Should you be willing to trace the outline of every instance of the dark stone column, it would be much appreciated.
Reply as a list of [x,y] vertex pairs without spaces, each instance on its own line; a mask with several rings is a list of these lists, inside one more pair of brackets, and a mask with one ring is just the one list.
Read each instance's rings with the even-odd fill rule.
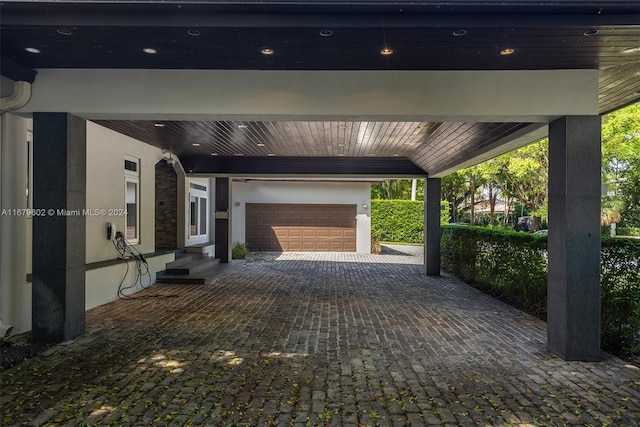
[[83,211],[86,207],[86,124],[83,119],[64,113],[33,113],[34,138],[33,165],[33,198],[34,210],[39,213],[33,217],[33,233],[32,334],[32,341],[37,342],[59,342],[71,339],[85,333],[85,243],[86,225]]
[[230,240],[231,236],[230,205],[230,182],[229,178],[215,178],[215,256],[220,259],[220,263],[229,263],[231,259],[231,244]]
[[425,180],[424,205],[425,203],[424,216],[424,253],[425,273],[429,276],[439,276],[441,267],[440,252],[440,239],[441,235],[440,220],[440,210],[441,180],[438,178],[430,178]]
[[601,118],[597,116],[566,116],[551,122],[549,128],[549,225],[548,248],[549,259],[548,286],[548,350],[566,360],[597,361],[600,357],[600,250],[601,246],[600,225],[601,191]]
[[155,165],[155,199],[156,203],[155,218],[155,245],[156,249],[174,249],[178,247],[177,239],[178,233],[177,223],[178,207],[178,182],[177,175],[172,165],[168,164],[164,159]]

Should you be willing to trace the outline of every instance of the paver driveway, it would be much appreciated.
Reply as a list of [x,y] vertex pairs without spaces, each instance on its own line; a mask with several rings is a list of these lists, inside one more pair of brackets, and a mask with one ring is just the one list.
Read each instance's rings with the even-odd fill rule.
[[243,266],[225,272],[210,285],[156,285],[138,295],[146,299],[120,300],[87,312],[87,334],[2,372],[2,425],[63,425],[140,425],[281,426],[332,425],[336,426],[411,425],[590,425],[636,426],[640,424],[640,370],[608,355],[601,363],[565,362],[545,352],[545,324],[485,295],[451,277],[429,278],[422,275],[421,258],[407,255],[310,254],[288,253],[284,254],[253,254]]

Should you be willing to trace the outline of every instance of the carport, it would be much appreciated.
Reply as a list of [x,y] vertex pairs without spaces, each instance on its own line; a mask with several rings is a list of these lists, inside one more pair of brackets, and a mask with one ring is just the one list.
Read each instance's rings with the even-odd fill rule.
[[[13,114],[32,115],[34,126],[34,207],[65,206],[69,209],[84,209],[84,145],[84,124],[87,119],[173,153],[189,175],[216,177],[215,249],[229,259],[229,179],[236,176],[420,177],[426,179],[424,272],[439,276],[439,222],[440,178],[455,170],[480,162],[548,135],[550,139],[548,350],[568,360],[598,360],[600,352],[599,305],[600,115],[640,99],[639,63],[640,5],[625,1],[558,1],[551,5],[530,1],[461,2],[419,1],[339,2],[330,0],[317,4],[298,2],[150,2],[98,4],[91,2],[6,2],[2,4],[2,81],[15,86]],[[85,238],[81,217],[54,218],[34,217],[33,294],[33,331],[35,340],[66,340],[84,333],[84,254]]]

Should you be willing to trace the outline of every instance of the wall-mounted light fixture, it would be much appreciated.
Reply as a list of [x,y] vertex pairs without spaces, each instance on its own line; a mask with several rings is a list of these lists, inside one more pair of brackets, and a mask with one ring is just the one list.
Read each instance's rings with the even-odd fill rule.
[[362,204],[362,208],[364,209],[368,209],[368,205],[366,204]]
[[169,151],[167,151],[163,150],[163,154],[167,154],[167,152],[169,156],[164,158],[167,163],[168,164],[172,166],[176,164],[176,159],[172,157],[172,153]]

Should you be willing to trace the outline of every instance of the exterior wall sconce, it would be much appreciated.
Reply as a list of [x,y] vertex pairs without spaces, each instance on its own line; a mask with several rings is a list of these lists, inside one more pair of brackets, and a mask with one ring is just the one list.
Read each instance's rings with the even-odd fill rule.
[[362,204],[362,208],[364,209],[368,209],[368,205],[366,204]]

